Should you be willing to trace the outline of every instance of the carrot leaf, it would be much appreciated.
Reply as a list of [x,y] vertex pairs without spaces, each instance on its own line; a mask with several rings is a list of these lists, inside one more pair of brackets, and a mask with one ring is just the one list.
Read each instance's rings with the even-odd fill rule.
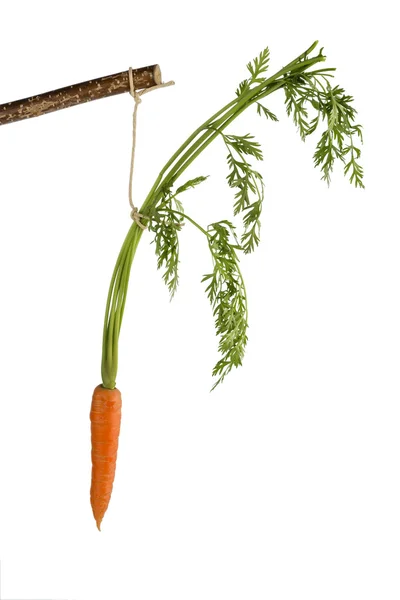
[[[314,165],[322,170],[322,178],[329,186],[335,161],[343,162],[345,175],[349,174],[350,182],[357,187],[364,187],[363,180],[363,170],[359,163],[361,150],[354,140],[358,138],[362,144],[362,135],[361,126],[355,122],[357,112],[353,106],[353,98],[345,93],[344,89],[338,86],[332,87],[328,78],[332,74],[316,72],[312,73],[302,73],[293,79],[287,78],[285,85],[286,104],[287,114],[292,117],[302,139],[314,133],[320,124],[326,122],[327,128],[322,133],[315,150],[314,157]],[[310,112],[314,113],[314,118],[310,118]]]
[[155,235],[153,241],[157,258],[157,269],[164,269],[163,279],[170,293],[171,300],[177,291],[179,280],[178,270],[179,260],[179,239],[178,234],[184,224],[183,209],[182,201],[176,196],[185,191],[198,185],[208,178],[204,176],[200,176],[188,181],[174,192],[172,186],[163,188],[163,195],[162,200],[154,210],[150,221],[149,228]]
[[207,283],[206,292],[212,307],[214,316],[216,333],[219,338],[219,344],[218,349],[221,355],[213,370],[213,376],[218,378],[211,390],[223,381],[225,377],[233,368],[241,365],[247,342],[248,315],[246,289],[240,269],[237,251],[240,247],[235,232],[235,228],[231,222],[225,220],[209,225],[207,231],[209,248],[213,258],[214,268],[212,273],[204,275],[202,281]]
[[[163,278],[172,299],[177,289],[179,280],[178,270],[179,258],[179,242],[178,233],[182,227],[183,219],[172,210],[172,204],[175,199],[170,192],[160,204],[152,217],[149,228],[155,234],[153,242],[155,245],[155,250],[157,257],[157,269],[164,269]],[[182,208],[181,202],[176,201],[178,208]]]

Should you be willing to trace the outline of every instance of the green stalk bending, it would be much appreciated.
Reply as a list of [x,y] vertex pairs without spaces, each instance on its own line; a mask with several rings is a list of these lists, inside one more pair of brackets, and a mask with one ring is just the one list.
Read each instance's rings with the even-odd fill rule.
[[[262,152],[251,136],[228,135],[223,132],[239,115],[252,105],[256,105],[258,113],[273,121],[279,120],[260,101],[279,89],[284,89],[287,114],[292,116],[302,138],[314,132],[320,122],[327,121],[327,130],[323,133],[314,155],[314,166],[320,166],[325,180],[329,183],[334,160],[338,158],[345,163],[345,171],[356,186],[362,187],[362,169],[357,162],[360,152],[353,142],[355,136],[361,137],[361,126],[352,124],[356,111],[351,107],[352,98],[345,95],[341,88],[330,86],[328,78],[332,76],[332,68],[311,70],[314,66],[326,60],[321,50],[316,56],[310,56],[317,46],[317,41],[303,53],[268,79],[264,75],[269,65],[269,49],[265,50],[246,67],[251,75],[238,86],[235,98],[202,124],[179,148],[161,170],[140,209],[155,236],[158,267],[165,268],[164,278],[173,296],[178,282],[177,267],[179,250],[178,233],[185,219],[191,222],[206,236],[213,262],[213,271],[202,279],[208,283],[206,290],[213,309],[217,333],[220,337],[219,350],[222,356],[214,368],[213,375],[219,377],[214,388],[233,367],[241,364],[247,339],[248,316],[247,297],[243,279],[239,266],[238,251],[252,252],[259,241],[260,217],[264,188],[261,175],[251,167],[247,157],[252,156],[257,160],[262,159]],[[239,242],[235,227],[227,220],[211,224],[206,230],[185,213],[178,195],[207,178],[199,177],[172,191],[175,182],[195,159],[221,134],[228,149],[228,185],[235,190],[234,215],[242,213],[244,232]],[[120,250],[111,280],[105,311],[102,358],[102,381],[105,388],[114,389],[118,366],[118,343],[128,289],[131,267],[143,230],[133,221]],[[308,115],[309,107],[317,113],[311,121]]]

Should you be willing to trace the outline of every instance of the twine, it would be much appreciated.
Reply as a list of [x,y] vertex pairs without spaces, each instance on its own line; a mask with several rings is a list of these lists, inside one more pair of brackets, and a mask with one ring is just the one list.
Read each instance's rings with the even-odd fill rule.
[[142,101],[141,96],[156,89],[157,89],[174,85],[174,81],[158,84],[154,86],[137,91],[134,85],[132,67],[129,67],[129,73],[128,71],[130,89],[130,93],[134,100],[134,106],[132,122],[132,146],[131,159],[129,183],[129,201],[131,208],[131,217],[138,226],[143,230],[148,227],[142,223],[141,219],[149,220],[149,217],[138,212],[138,208],[134,205],[133,200],[132,187],[134,167],[136,144],[137,116],[138,106]]

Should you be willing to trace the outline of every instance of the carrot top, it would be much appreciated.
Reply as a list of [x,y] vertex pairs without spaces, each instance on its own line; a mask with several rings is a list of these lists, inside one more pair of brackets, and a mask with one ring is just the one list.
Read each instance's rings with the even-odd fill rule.
[[[312,56],[319,42],[315,42],[306,51],[270,77],[266,76],[270,58],[268,47],[247,65],[248,77],[238,85],[235,98],[201,125],[180,147],[164,166],[139,210],[143,221],[154,234],[158,268],[164,270],[163,277],[172,297],[178,286],[179,232],[186,219],[205,236],[211,255],[213,268],[202,278],[212,307],[219,344],[220,358],[213,369],[214,389],[234,367],[241,365],[247,341],[248,311],[246,289],[239,266],[239,253],[250,254],[259,243],[260,221],[264,191],[263,178],[250,161],[261,161],[263,157],[261,147],[250,134],[239,136],[225,133],[226,128],[242,113],[251,106],[255,106],[259,115],[273,121],[279,120],[261,101],[275,91],[283,90],[287,114],[291,116],[303,141],[325,123],[314,154],[314,165],[322,170],[322,179],[329,184],[334,163],[338,158],[344,165],[344,172],[356,187],[363,187],[363,171],[359,163],[360,150],[356,143],[358,137],[362,143],[361,125],[355,124],[356,112],[352,105],[353,98],[347,95],[342,88],[330,84],[334,68],[320,68],[319,63],[326,61],[322,51]],[[227,183],[234,191],[233,216],[242,216],[241,233],[237,233],[237,227],[228,219],[202,227],[186,214],[181,201],[181,193],[204,182],[204,176],[193,179],[176,188],[176,182],[193,161],[217,138],[221,139],[227,152],[228,173]],[[128,232],[117,259],[108,294],[104,323],[102,363],[102,380],[105,388],[115,389],[118,366],[118,342],[128,289],[131,266],[143,231],[134,221]]]

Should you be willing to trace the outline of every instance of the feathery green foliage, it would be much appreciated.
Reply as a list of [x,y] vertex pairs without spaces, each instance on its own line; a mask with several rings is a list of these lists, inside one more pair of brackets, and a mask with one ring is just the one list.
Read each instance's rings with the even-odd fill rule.
[[[213,263],[213,270],[204,276],[202,281],[207,283],[206,292],[212,306],[220,356],[213,370],[216,381],[212,389],[221,382],[232,369],[242,364],[247,339],[248,315],[246,291],[239,265],[239,255],[251,253],[259,245],[264,186],[262,175],[251,162],[263,160],[261,147],[250,134],[240,136],[225,132],[226,128],[249,107],[254,105],[259,115],[274,123],[279,119],[264,104],[265,97],[279,90],[283,90],[287,115],[291,116],[303,141],[323,127],[314,155],[314,166],[321,169],[323,179],[329,184],[336,159],[344,164],[344,172],[355,187],[363,187],[363,170],[359,163],[362,134],[361,126],[355,122],[356,112],[353,106],[353,98],[337,85],[333,87],[330,82],[334,69],[319,66],[326,59],[321,50],[315,55],[316,41],[304,52],[273,75],[267,77],[270,55],[267,47],[255,59],[247,64],[248,77],[241,82],[236,90],[235,98],[201,125],[180,147],[162,169],[139,211],[153,233],[158,268],[163,271],[163,277],[172,298],[178,286],[179,233],[186,219],[206,236]],[[207,179],[202,176],[190,180],[173,191],[174,184],[191,164],[216,138],[222,138],[227,150],[228,185],[234,192],[233,217],[241,216],[241,235],[236,234],[235,224],[228,220],[223,220],[203,228],[185,213],[179,195]],[[102,367],[103,385],[107,388],[114,388],[118,362],[118,340],[128,287],[131,264],[143,232],[135,222],[127,234],[116,263],[108,295],[104,325]]]
[[[179,243],[178,232],[182,228],[183,220],[180,216],[173,212],[172,205],[174,199],[171,194],[167,194],[152,216],[151,222],[149,226],[150,231],[154,232],[154,237],[155,249],[157,257],[157,269],[164,269],[163,279],[169,289],[171,300],[174,295],[178,285],[179,277],[178,273],[179,253]],[[178,209],[182,205],[178,202]]]
[[239,85],[236,91],[236,95],[240,97],[244,96],[249,90],[253,84],[262,83],[264,82],[265,78],[260,76],[267,72],[269,64],[270,54],[268,47],[260,52],[259,56],[254,59],[247,64],[247,69],[250,73],[250,77],[242,81]]
[[219,351],[221,355],[213,370],[213,376],[218,377],[212,389],[222,382],[231,369],[242,364],[247,338],[248,317],[246,289],[240,269],[237,253],[240,249],[233,224],[226,220],[209,225],[207,231],[209,248],[213,258],[214,268],[212,273],[204,275],[202,281],[207,283],[206,292],[211,304],[215,321],[216,333],[219,337]]
[[242,212],[244,229],[241,239],[242,249],[246,254],[252,252],[259,243],[259,236],[261,224],[260,218],[264,196],[264,184],[261,174],[253,168],[246,156],[251,156],[260,161],[263,157],[260,145],[253,141],[253,136],[247,135],[241,137],[221,134],[228,150],[227,160],[229,171],[227,178],[229,186],[237,190],[234,196],[234,217]]
[[183,212],[183,206],[177,195],[191,188],[195,187],[207,179],[207,177],[201,176],[196,178],[189,180],[174,192],[172,190],[172,186],[163,188],[163,196],[160,202],[155,208],[152,214],[149,226],[149,230],[154,232],[155,251],[157,256],[157,269],[164,269],[163,279],[167,286],[172,300],[177,289],[179,278],[178,272],[179,256],[179,242],[178,233],[181,229],[184,223]]
[[[358,187],[364,187],[363,180],[363,170],[358,161],[361,151],[355,140],[358,138],[362,144],[362,130],[360,125],[355,123],[355,119],[357,112],[352,105],[353,98],[345,93],[343,89],[338,86],[332,87],[328,78],[333,76],[328,72],[321,73],[317,71],[313,73],[303,73],[286,83],[285,88],[287,114],[292,115],[294,121],[303,140],[308,136],[315,132],[319,125],[325,122],[327,127],[323,132],[317,145],[314,155],[314,165],[321,168],[323,178],[329,185],[334,164],[337,159],[344,163],[344,174],[349,174],[351,183]],[[314,113],[312,119],[309,113]]]

